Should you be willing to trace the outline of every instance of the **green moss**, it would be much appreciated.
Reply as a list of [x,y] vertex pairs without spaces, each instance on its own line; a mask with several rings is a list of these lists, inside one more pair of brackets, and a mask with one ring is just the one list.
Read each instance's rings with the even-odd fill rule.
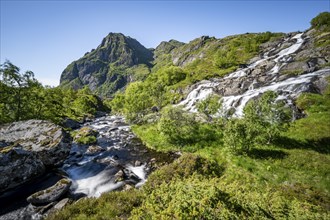
[[284,75],[297,76],[303,74],[303,70],[288,70],[286,71],[281,71],[280,74]]
[[75,135],[73,137],[74,141],[75,141],[80,144],[93,144],[97,143],[97,139],[96,137],[98,134],[98,132],[88,127],[84,127],[80,129],[80,130],[76,132],[72,132],[71,135]]

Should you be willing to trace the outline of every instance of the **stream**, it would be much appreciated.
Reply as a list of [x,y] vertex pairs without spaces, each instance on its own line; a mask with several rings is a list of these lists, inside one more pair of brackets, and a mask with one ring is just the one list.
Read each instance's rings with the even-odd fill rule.
[[84,197],[99,197],[102,193],[117,190],[124,190],[128,188],[138,188],[145,183],[147,177],[158,165],[170,162],[174,159],[175,155],[160,153],[146,148],[138,138],[134,135],[129,126],[124,122],[124,118],[120,116],[104,116],[83,124],[82,127],[89,127],[98,132],[97,139],[97,143],[92,145],[80,145],[73,141],[70,153],[63,166],[40,177],[36,180],[13,189],[0,195],[0,220],[17,219],[41,219],[43,215],[35,211],[39,209],[37,209],[27,202],[26,198],[34,193],[47,188],[51,186],[64,176],[70,179],[72,182],[69,193],[65,196],[75,200]]

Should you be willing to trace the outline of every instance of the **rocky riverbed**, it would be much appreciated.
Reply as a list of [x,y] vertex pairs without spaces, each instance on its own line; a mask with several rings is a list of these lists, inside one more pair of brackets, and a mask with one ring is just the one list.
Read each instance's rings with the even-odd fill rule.
[[146,180],[148,174],[162,164],[171,161],[176,155],[163,154],[147,149],[131,131],[129,125],[124,123],[124,118],[117,116],[104,116],[83,124],[76,132],[88,130],[97,138],[92,144],[79,144],[77,140],[73,141],[71,146],[66,133],[62,128],[45,121],[33,120],[2,126],[0,132],[1,151],[0,158],[1,182],[0,187],[1,191],[0,198],[0,219],[41,219],[46,215],[82,197],[99,197],[102,193],[114,190],[126,190],[133,187],[139,188]]

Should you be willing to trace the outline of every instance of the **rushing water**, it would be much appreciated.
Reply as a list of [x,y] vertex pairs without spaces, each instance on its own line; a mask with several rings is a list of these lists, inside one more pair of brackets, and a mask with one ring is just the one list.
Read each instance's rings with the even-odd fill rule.
[[[119,116],[105,116],[94,120],[83,125],[98,131],[97,139],[97,143],[93,145],[80,145],[73,142],[70,154],[64,164],[60,169],[61,173],[73,181],[68,196],[77,199],[85,196],[90,197],[99,197],[102,193],[122,189],[127,185],[134,187],[140,187],[145,181],[152,168],[155,161],[159,164],[169,162],[174,159],[173,155],[156,152],[146,148],[137,137],[133,134],[128,125],[124,123],[124,118]],[[37,220],[42,215],[36,214],[33,207],[25,199],[32,194],[51,186],[62,177],[58,174],[53,173],[49,173],[44,176],[29,184],[23,185],[0,196],[0,219],[30,219],[35,216]]]
[[[292,55],[304,44],[303,33],[299,33],[291,38],[285,39],[284,42],[295,41],[292,45],[279,51],[279,52],[272,56],[268,56],[269,52],[274,51],[276,47],[262,55],[262,58],[252,63],[245,68],[236,71],[223,78],[204,81],[198,83],[194,89],[187,95],[186,99],[179,103],[178,105],[184,106],[185,109],[191,112],[197,112],[196,106],[196,102],[206,99],[209,95],[229,86],[235,82],[241,82],[250,77],[254,77],[247,91],[245,91],[239,94],[224,96],[222,97],[223,107],[222,111],[226,111],[230,110],[234,112],[233,116],[238,117],[243,117],[243,110],[247,102],[251,99],[267,91],[276,91],[279,95],[279,99],[283,99],[289,102],[303,92],[309,91],[312,82],[321,77],[330,75],[330,69],[325,69],[302,75],[281,80],[278,75],[279,72],[282,67],[292,60]],[[253,70],[268,61],[274,62],[273,68],[262,74],[267,76],[269,80],[263,83],[258,82],[258,76],[248,76]],[[281,47],[280,43],[277,47]]]
[[[150,170],[148,164],[152,158],[157,157],[157,161],[161,157],[160,154],[147,149],[141,143],[130,130],[130,127],[124,123],[124,118],[117,116],[108,116],[97,119],[90,123],[85,125],[98,131],[97,144],[93,146],[83,146],[73,143],[70,155],[63,166],[63,170],[67,173],[69,178],[73,181],[71,188],[72,194],[83,194],[89,197],[97,197],[106,192],[118,189],[128,184],[138,187],[142,185],[146,180],[147,175]],[[117,178],[118,172],[122,172],[126,178]]]

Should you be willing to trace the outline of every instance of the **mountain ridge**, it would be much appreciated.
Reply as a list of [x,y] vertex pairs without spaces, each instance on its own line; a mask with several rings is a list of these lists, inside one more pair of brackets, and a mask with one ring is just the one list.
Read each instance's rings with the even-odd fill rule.
[[[180,42],[176,40],[163,41],[154,49],[147,49],[135,39],[120,33],[114,33],[110,32],[101,42],[99,46],[72,63],[62,72],[61,77],[60,86],[66,88],[80,89],[84,86],[88,86],[93,92],[102,97],[112,97],[117,91],[121,91],[131,82],[145,80],[149,74],[154,73],[170,66],[176,66],[182,69],[188,73],[189,79],[183,87],[187,86],[199,81],[212,78],[222,77],[252,62],[264,54],[269,50],[269,56],[273,53],[272,49],[297,32],[285,33],[273,33],[269,32],[257,33],[248,33],[230,36],[218,39],[214,37],[204,36],[194,39],[187,43]],[[326,47],[320,47],[316,45],[326,41],[327,33],[319,34],[313,27],[303,32],[306,39],[303,46],[308,43],[308,47],[303,47],[306,52],[298,56],[298,59],[292,60],[285,65],[281,66],[280,72],[284,74],[302,74],[311,64],[320,63],[316,65],[325,65],[330,59]],[[289,46],[291,42],[284,42],[283,47]],[[310,44],[310,41],[315,43]]]

